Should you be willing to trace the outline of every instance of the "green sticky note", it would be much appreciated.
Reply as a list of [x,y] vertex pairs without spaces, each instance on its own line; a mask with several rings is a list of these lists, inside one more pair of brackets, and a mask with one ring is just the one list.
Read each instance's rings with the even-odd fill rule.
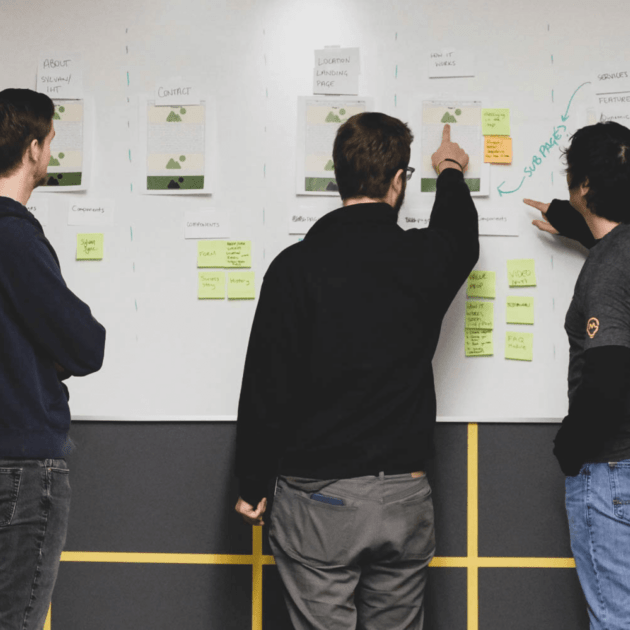
[[255,279],[254,272],[241,272],[239,273],[232,273],[228,275],[228,299],[255,299]]
[[482,109],[482,134],[485,136],[491,136],[495,135],[502,136],[510,136],[510,109]]
[[198,299],[225,299],[225,287],[226,283],[225,278],[225,272],[219,271],[213,272],[198,272]]
[[197,266],[201,268],[214,267],[216,268],[227,267],[227,250],[226,241],[220,240],[213,240],[209,241],[198,241],[198,259]]
[[77,234],[77,247],[76,260],[103,260],[104,234]]
[[488,330],[493,330],[493,312],[494,306],[492,302],[470,301],[466,301],[466,314],[465,329]]
[[493,337],[491,331],[472,330],[468,329],[465,332],[465,353],[467,357],[484,356],[493,356]]
[[534,259],[523,259],[521,260],[508,260],[507,265],[508,279],[510,287],[530,286],[536,286],[535,263]]
[[505,358],[509,359],[525,361],[533,361],[533,333],[528,333],[514,332],[508,331],[506,332],[505,349]]
[[508,296],[506,304],[506,323],[511,324],[534,324],[534,298],[530,297]]
[[233,268],[247,268],[251,267],[251,241],[227,241],[227,260],[226,267]]
[[471,273],[468,278],[467,289],[467,296],[470,297],[495,298],[496,275],[495,272],[474,270]]

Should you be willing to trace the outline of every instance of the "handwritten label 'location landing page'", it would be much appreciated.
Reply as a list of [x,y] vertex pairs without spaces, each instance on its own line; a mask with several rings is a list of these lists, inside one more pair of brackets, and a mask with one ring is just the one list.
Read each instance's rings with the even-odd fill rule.
[[313,89],[313,94],[354,95],[358,95],[358,79],[360,70],[359,57],[359,48],[328,48],[315,51],[315,61]]

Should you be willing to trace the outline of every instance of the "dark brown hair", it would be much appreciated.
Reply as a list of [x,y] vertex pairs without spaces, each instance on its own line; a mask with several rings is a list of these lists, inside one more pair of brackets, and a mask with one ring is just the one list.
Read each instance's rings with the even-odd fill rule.
[[35,139],[41,144],[50,132],[54,113],[54,105],[52,100],[46,95],[27,89],[14,89],[10,88],[0,92],[0,178],[9,175],[18,168],[29,145]]
[[365,196],[374,199],[383,199],[388,192],[392,179],[398,170],[408,167],[410,156],[410,146],[413,140],[413,135],[406,123],[382,113],[365,112],[350,117],[338,130],[333,147],[333,159],[336,179],[341,198],[346,199]]
[[615,122],[607,121],[579,129],[571,138],[571,144],[564,154],[566,159],[569,188],[574,189],[582,185],[589,186],[585,197],[586,204],[590,211],[599,216],[614,222],[630,223],[630,129]]

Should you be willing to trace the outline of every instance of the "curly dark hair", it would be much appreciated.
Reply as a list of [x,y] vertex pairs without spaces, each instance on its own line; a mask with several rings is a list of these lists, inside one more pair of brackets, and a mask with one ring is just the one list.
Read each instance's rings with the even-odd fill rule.
[[589,188],[585,196],[586,204],[590,211],[596,215],[614,222],[630,223],[630,129],[612,121],[608,121],[584,127],[575,132],[571,138],[571,143],[567,150],[563,152],[566,160],[569,188],[573,190],[583,184]]

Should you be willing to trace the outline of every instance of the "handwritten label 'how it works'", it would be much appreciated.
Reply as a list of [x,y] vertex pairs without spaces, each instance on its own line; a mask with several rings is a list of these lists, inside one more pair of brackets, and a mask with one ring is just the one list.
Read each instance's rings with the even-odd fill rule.
[[493,330],[493,322],[494,306],[492,302],[468,301],[466,304],[465,329],[488,330]]

